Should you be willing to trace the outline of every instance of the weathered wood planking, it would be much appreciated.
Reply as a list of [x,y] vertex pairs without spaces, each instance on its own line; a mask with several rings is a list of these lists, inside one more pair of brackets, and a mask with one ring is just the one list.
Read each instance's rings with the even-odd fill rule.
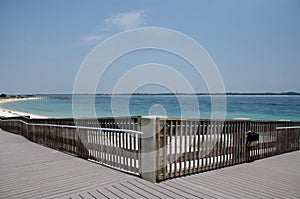
[[[300,134],[299,129],[285,129],[277,130],[276,127],[281,126],[297,126],[300,122],[274,121],[239,121],[195,120],[160,118],[156,118],[156,142],[157,144],[153,150],[157,153],[157,160],[151,164],[156,164],[156,171],[157,181],[164,180],[176,177],[238,164],[245,162],[280,154],[300,149],[299,140]],[[0,120],[0,126],[5,129],[17,134],[23,135],[30,140],[49,147],[71,153],[85,159],[90,159],[106,165],[140,175],[141,171],[140,165],[141,151],[141,137],[137,134],[112,130],[115,129],[121,129],[136,130],[141,129],[141,117],[122,117],[120,118],[68,119],[38,119],[20,118],[28,124],[18,121],[14,121],[6,118]],[[260,139],[258,145],[246,148],[246,133],[250,130],[259,133]],[[110,128],[106,130],[99,130],[73,127],[74,125],[86,127],[91,127]],[[72,127],[61,126],[58,125],[71,125]],[[54,126],[47,126],[47,124],[54,124]],[[32,124],[44,124],[42,125],[30,125]]]
[[34,199],[39,198],[98,198],[300,198],[300,151],[293,152],[256,161],[249,164],[242,164],[235,166],[180,178],[169,180],[159,183],[152,183],[131,175],[80,159],[61,152],[32,143],[20,136],[5,132],[0,129],[0,197],[9,199],[14,198],[30,198]]

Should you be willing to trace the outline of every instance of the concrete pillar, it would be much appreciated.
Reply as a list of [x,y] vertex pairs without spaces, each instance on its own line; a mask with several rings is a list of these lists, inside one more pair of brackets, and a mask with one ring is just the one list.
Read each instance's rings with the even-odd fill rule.
[[143,133],[141,141],[141,176],[142,178],[151,182],[156,182],[156,169],[157,171],[156,164],[157,155],[156,146],[156,117],[148,116],[146,117],[142,117],[141,120],[141,130]]

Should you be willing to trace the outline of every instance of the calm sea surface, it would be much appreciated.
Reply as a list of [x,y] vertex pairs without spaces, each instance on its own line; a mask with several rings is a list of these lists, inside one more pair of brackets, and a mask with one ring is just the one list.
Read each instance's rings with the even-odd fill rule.
[[[115,96],[105,95],[78,95],[74,96],[72,105],[72,97],[70,94],[68,99],[54,98],[48,98],[14,102],[2,104],[1,106],[8,109],[51,117],[74,117],[72,107],[76,107],[76,117],[98,117],[148,115],[163,115],[168,117],[177,118],[181,117],[188,118],[196,118],[207,119],[211,118],[212,102],[210,96],[182,95],[178,96],[172,95],[139,95],[125,96],[119,95]],[[285,119],[289,120],[300,121],[300,96],[227,96],[225,101],[226,109],[226,119],[239,118],[250,118],[254,120],[276,120]],[[217,103],[222,103],[217,100]]]

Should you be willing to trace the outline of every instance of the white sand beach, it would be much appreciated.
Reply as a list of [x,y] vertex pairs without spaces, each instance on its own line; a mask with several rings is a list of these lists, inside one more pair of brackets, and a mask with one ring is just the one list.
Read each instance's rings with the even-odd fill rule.
[[11,110],[2,108],[1,104],[6,103],[14,101],[26,100],[30,100],[41,99],[41,97],[27,97],[25,98],[16,98],[0,99],[0,117],[8,117],[25,116],[30,116],[30,118],[47,118],[47,117],[39,115],[27,113]]

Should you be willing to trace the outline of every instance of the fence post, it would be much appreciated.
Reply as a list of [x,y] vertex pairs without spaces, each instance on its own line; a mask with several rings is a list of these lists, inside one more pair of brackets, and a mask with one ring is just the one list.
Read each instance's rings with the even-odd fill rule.
[[156,117],[152,116],[153,117],[150,116],[146,117],[142,117],[141,120],[141,130],[143,133],[141,136],[141,162],[140,166],[141,170],[141,177],[146,180],[153,182],[157,182],[156,174],[157,168],[157,154],[156,131]]

